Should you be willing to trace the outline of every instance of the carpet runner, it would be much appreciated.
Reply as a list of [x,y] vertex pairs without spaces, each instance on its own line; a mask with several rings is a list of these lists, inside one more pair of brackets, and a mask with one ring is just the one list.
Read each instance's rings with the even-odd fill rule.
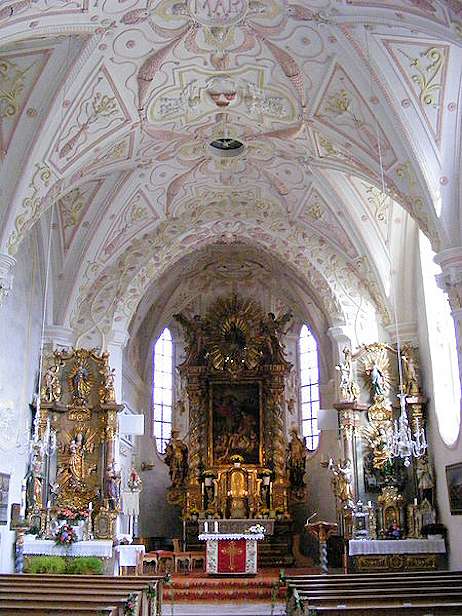
[[[209,577],[204,573],[195,573],[190,575],[174,574],[169,585],[164,585],[163,594],[163,601],[167,603],[186,602],[190,603],[197,602],[249,602],[253,601],[270,603],[274,601],[280,602],[285,600],[286,588],[279,586],[279,570],[275,569],[265,570],[253,577]],[[301,569],[287,569],[286,574],[315,574],[320,572],[318,568],[305,568]]]

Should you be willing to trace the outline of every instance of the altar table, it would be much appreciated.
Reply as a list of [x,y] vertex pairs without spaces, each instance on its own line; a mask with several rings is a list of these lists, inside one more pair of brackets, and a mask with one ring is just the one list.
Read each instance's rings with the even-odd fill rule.
[[81,541],[76,542],[67,547],[56,545],[54,540],[46,539],[38,539],[33,535],[25,535],[24,540],[24,547],[23,552],[25,556],[41,555],[62,556],[78,557],[83,556],[93,556],[104,559],[108,559],[112,558],[113,550],[113,544],[112,540],[103,540]]
[[415,570],[436,569],[438,565],[438,555],[446,553],[445,539],[406,539],[402,540],[349,540],[349,555],[354,558],[355,568],[360,572]]
[[206,572],[210,574],[227,575],[243,575],[241,574],[254,575],[257,573],[257,542],[264,539],[266,535],[259,533],[203,533],[198,536],[200,541],[206,541]]
[[135,575],[142,574],[143,572],[143,559],[145,552],[145,545],[131,544],[129,545],[119,545],[114,548],[115,557],[114,562],[114,575],[119,575],[125,571],[127,567],[135,567]]

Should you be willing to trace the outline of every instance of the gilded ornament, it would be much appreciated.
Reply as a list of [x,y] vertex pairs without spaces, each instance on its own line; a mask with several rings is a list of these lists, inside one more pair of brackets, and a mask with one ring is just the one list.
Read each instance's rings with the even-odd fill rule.
[[41,402],[47,404],[61,401],[62,389],[59,374],[61,363],[50,365],[42,377],[41,398]]

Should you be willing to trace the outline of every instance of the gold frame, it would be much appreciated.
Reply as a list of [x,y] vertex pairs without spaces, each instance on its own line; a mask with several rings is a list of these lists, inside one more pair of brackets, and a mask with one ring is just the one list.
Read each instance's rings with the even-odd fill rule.
[[259,435],[258,458],[258,463],[249,464],[245,463],[246,468],[257,468],[263,464],[263,383],[261,379],[249,378],[247,379],[243,378],[238,381],[219,379],[210,380],[208,386],[209,407],[208,420],[208,463],[210,467],[217,468],[226,468],[230,464],[214,464],[214,458],[213,435],[213,387],[217,385],[232,385],[257,384],[259,396]]

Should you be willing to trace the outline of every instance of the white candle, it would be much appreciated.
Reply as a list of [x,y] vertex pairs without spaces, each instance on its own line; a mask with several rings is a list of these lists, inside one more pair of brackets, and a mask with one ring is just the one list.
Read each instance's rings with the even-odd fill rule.
[[215,521],[214,524],[214,532],[217,533],[218,533],[218,521]]
[[417,506],[418,503],[417,498],[414,498],[414,506]]
[[89,504],[89,512],[91,513],[93,509],[93,505],[91,501]]
[[21,485],[21,493],[20,514],[20,518],[23,519],[25,518],[26,506],[26,490],[27,484],[26,479],[23,479]]
[[50,510],[51,508],[51,502],[49,499],[47,502],[47,507],[46,505],[47,510]]
[[208,523],[206,520],[204,523],[204,532],[207,533],[208,533]]
[[368,502],[368,507],[371,508],[372,506],[372,502],[370,499]]

